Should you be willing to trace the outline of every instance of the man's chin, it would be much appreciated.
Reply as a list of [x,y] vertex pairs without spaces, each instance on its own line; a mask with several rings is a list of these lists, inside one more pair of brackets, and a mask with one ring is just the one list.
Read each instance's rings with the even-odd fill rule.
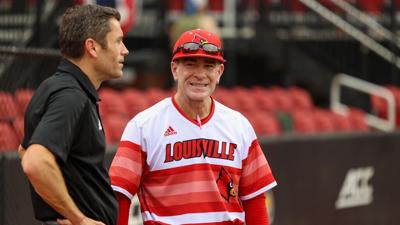
[[208,93],[204,92],[194,92],[192,93],[191,94],[191,99],[194,101],[203,101],[209,97],[210,95]]
[[113,74],[111,77],[111,79],[117,79],[122,77],[123,75],[122,70],[121,72]]

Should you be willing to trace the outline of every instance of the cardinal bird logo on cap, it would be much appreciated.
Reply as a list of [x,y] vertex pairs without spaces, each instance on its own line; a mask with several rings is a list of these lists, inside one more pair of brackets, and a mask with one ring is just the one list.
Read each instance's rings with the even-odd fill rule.
[[208,43],[208,40],[200,35],[198,34],[194,34],[194,36],[192,40],[192,42],[201,43],[199,44],[203,45]]

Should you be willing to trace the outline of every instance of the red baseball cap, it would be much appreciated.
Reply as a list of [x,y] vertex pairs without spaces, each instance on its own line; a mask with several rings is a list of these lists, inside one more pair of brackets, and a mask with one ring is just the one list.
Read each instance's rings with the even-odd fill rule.
[[[173,56],[172,61],[180,58],[193,57],[203,57],[215,59],[223,63],[226,61],[223,57],[223,49],[222,42],[219,36],[215,34],[208,31],[199,29],[191,30],[183,32],[176,42],[173,49]],[[199,49],[194,51],[184,51],[182,48],[185,43],[195,43],[199,44]],[[204,48],[206,44],[210,44],[216,46],[219,52],[213,53],[208,53]]]

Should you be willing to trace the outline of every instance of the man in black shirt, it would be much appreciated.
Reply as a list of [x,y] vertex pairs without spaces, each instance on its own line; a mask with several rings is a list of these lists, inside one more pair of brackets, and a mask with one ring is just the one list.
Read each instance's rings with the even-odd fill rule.
[[121,77],[124,59],[128,52],[123,42],[123,33],[120,26],[120,14],[113,8],[91,5],[70,7],[62,17],[59,35],[59,43],[63,58],[55,74],[43,82],[36,91],[28,106],[25,116],[25,125],[24,138],[19,149],[23,171],[27,176],[33,189],[31,193],[35,216],[45,224],[102,225],[102,224],[113,225],[117,223],[117,204],[104,163],[105,147],[105,138],[98,108],[98,96],[97,91],[102,81]]

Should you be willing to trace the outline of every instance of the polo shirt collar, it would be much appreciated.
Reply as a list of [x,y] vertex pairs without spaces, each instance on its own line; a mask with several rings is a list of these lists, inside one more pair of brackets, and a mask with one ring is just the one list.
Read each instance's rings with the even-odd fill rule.
[[97,102],[99,101],[99,97],[97,91],[86,74],[77,66],[68,60],[64,58],[62,58],[57,70],[65,72],[72,75],[78,82],[82,88],[88,95],[90,97],[92,101]]

